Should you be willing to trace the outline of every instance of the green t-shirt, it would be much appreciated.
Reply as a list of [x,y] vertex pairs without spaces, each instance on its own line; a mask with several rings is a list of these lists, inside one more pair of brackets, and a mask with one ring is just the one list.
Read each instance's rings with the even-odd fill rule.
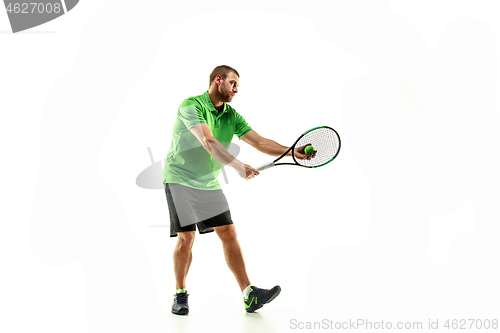
[[243,117],[239,114],[229,105],[225,102],[223,110],[219,115],[212,103],[207,92],[203,94],[184,100],[179,107],[173,130],[173,137],[164,168],[164,178],[166,183],[174,183],[204,190],[213,190],[220,189],[218,178],[224,165],[212,157],[203,147],[199,141],[189,129],[194,126],[205,123],[211,128],[214,137],[228,150],[234,134],[239,138],[252,130]]

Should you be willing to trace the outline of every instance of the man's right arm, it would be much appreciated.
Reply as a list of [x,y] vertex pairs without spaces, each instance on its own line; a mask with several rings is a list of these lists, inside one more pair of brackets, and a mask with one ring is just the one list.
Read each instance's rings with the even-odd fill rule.
[[209,126],[205,123],[193,126],[189,129],[193,134],[200,142],[204,148],[206,150],[217,160],[225,164],[230,166],[235,169],[242,178],[251,179],[260,172],[250,166],[243,163],[230,154],[226,149],[218,140],[213,137],[213,134]]

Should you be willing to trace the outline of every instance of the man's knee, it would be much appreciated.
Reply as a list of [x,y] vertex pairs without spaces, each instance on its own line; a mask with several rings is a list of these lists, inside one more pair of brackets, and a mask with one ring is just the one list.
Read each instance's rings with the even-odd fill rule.
[[191,249],[193,245],[195,237],[195,231],[189,231],[187,232],[178,232],[177,234],[178,238],[177,245],[178,248],[187,249]]
[[229,224],[231,225],[227,225],[214,228],[216,232],[219,237],[223,242],[228,241],[236,240],[237,236],[235,227],[233,224]]

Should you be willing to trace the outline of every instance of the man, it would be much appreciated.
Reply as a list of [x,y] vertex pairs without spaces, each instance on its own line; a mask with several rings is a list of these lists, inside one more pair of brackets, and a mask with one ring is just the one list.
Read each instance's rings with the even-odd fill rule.
[[[244,305],[247,312],[253,312],[277,297],[281,290],[280,286],[276,286],[269,290],[258,288],[251,284],[247,274],[241,248],[237,239],[236,230],[231,217],[228,205],[217,178],[223,166],[227,165],[235,169],[239,176],[248,180],[259,174],[258,170],[238,160],[227,151],[234,135],[263,153],[273,156],[281,156],[288,148],[261,136],[248,125],[244,118],[228,105],[238,91],[239,75],[236,70],[228,66],[217,66],[210,76],[209,90],[201,95],[189,98],[183,101],[179,108],[173,131],[173,138],[164,169],[165,187],[171,222],[170,236],[178,239],[173,255],[174,271],[177,289],[172,307],[172,313],[181,315],[189,313],[186,279],[192,259],[192,249],[197,225],[199,234],[209,233],[215,231],[221,240],[226,261],[228,266],[234,275],[243,294]],[[304,153],[304,147],[296,148],[295,157],[301,159],[308,159],[312,157]]]

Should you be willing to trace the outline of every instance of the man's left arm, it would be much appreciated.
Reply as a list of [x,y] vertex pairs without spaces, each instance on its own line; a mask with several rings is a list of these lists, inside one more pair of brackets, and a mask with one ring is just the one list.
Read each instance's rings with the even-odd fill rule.
[[[280,156],[287,151],[289,147],[284,146],[272,140],[263,137],[253,130],[251,130],[240,138],[240,139],[253,147],[259,151],[268,155],[273,156]],[[301,147],[295,150],[295,157],[299,159],[310,159],[311,157],[306,154],[301,153]],[[288,156],[292,156],[292,150],[285,155]]]

